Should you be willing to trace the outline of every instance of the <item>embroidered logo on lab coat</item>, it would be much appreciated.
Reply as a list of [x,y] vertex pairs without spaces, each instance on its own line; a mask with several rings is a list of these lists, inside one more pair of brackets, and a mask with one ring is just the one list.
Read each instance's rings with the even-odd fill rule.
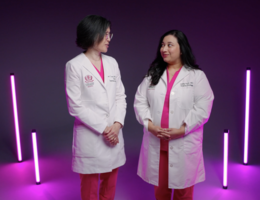
[[86,77],[85,75],[85,82],[88,87],[92,87],[94,85],[94,81],[92,76],[91,75],[87,75]]
[[189,82],[187,83],[181,83],[181,87],[189,87],[187,86],[193,87],[193,82]]

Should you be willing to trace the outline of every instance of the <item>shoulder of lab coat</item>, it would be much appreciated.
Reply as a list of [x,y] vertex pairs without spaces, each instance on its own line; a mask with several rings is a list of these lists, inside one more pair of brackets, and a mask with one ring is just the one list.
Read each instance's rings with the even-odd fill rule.
[[138,88],[135,95],[134,105],[134,109],[137,121],[142,125],[144,126],[147,131],[148,131],[148,124],[149,120],[153,121],[151,116],[150,107],[149,103],[147,99],[147,90],[150,85],[151,82],[150,77],[145,77],[141,83],[138,87]]
[[126,100],[125,89],[121,79],[121,75],[119,67],[117,62],[113,57],[102,54],[102,59],[104,60],[105,58],[108,64],[109,62],[110,66],[111,67],[115,67],[116,75],[116,112],[114,122],[119,122],[123,127],[126,113]]
[[81,98],[81,83],[80,81],[82,77],[81,71],[84,66],[83,61],[84,63],[84,56],[86,56],[82,53],[66,63],[65,74],[65,87],[68,107],[69,113],[73,116],[79,120],[91,129],[95,130],[95,132],[102,134],[106,127],[107,127],[107,123],[106,120],[96,120],[100,118],[93,110],[84,106],[83,106]]
[[194,87],[194,103],[193,107],[189,112],[185,119],[184,120],[185,125],[186,123],[185,131],[185,135],[191,133],[202,126],[208,121],[211,111],[213,103],[214,97],[213,93],[207,78],[204,72],[200,70],[190,70],[190,73],[193,73],[194,79],[195,80]]

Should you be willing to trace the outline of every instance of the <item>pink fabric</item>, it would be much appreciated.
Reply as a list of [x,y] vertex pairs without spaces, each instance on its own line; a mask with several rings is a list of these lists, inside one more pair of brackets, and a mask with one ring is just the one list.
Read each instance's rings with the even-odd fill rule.
[[154,186],[154,188],[155,196],[156,200],[169,200],[171,199],[172,189],[168,188],[168,152],[166,151],[162,151],[161,149],[160,153],[159,170],[159,181],[158,186]]
[[104,73],[103,66],[102,57],[101,59],[101,64],[100,71],[92,64],[95,68],[99,74],[101,78],[103,81],[104,83]]
[[[166,151],[162,151],[161,149],[160,153],[159,172],[159,185],[154,187],[155,196],[156,200],[171,200],[172,190],[173,189],[168,188],[168,179],[169,181],[168,168],[169,164],[168,159],[168,152]],[[193,197],[194,185],[192,186],[187,188],[181,189],[174,189],[174,191],[173,200],[193,200]]]
[[[118,172],[118,168],[115,169],[111,171],[113,172],[101,173],[100,176],[100,183],[99,196],[99,200],[113,200],[115,196],[117,178]],[[99,174],[80,174],[81,184],[81,196],[82,200],[98,200],[98,184]]]
[[[178,71],[177,70],[171,80],[169,80],[169,72],[167,68],[167,91],[165,97],[164,105],[162,114],[161,123],[161,127],[164,128],[169,128],[169,99],[171,90],[174,83],[181,69],[181,67]],[[167,151],[168,151],[169,141],[168,141],[161,139],[160,142],[160,150]]]

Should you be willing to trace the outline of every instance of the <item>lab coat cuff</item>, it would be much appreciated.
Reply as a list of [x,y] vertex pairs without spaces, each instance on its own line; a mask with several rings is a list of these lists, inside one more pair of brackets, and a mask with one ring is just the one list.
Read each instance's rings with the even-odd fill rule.
[[116,119],[115,118],[114,123],[117,122],[121,124],[123,129],[124,124],[124,120]]
[[104,124],[101,126],[100,127],[97,131],[101,134],[103,134],[103,133],[108,125],[109,124]]
[[185,134],[183,135],[188,135],[189,131],[189,124],[188,126],[187,122],[184,121],[183,124],[185,123],[186,124],[185,129]]
[[144,119],[143,124],[146,131],[148,131],[148,124],[149,120],[148,119]]
[[148,126],[149,120],[152,121],[152,119],[150,118],[145,118],[143,121],[144,128],[145,128],[147,132],[148,130]]

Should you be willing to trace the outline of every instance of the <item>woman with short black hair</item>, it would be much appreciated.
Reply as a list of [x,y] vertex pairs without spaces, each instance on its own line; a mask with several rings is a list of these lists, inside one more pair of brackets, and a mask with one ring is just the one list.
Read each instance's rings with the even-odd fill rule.
[[174,188],[174,200],[192,200],[194,185],[205,180],[205,173],[202,150],[203,130],[203,126],[208,120],[211,112],[214,96],[208,81],[204,73],[195,62],[195,58],[185,34],[177,30],[172,30],[165,33],[160,39],[156,57],[149,69],[146,76],[138,88],[135,97],[134,107],[137,121],[144,126],[144,132],[138,167],[138,175],[147,182],[154,185],[155,194],[156,200],[171,200],[172,190]]
[[126,111],[125,91],[121,79],[119,68],[115,59],[101,53],[106,53],[113,35],[110,31],[111,23],[106,19],[100,16],[94,15],[89,15],[78,24],[76,44],[85,51],[66,63],[65,75],[65,87],[69,113],[75,117],[75,121],[73,131],[73,142],[72,149],[73,153],[72,166],[73,171],[80,174],[81,184],[81,194],[82,200],[97,200],[98,182],[100,178],[99,200],[114,199],[118,172],[118,168],[124,164],[126,160],[124,149],[124,142],[122,132]]

